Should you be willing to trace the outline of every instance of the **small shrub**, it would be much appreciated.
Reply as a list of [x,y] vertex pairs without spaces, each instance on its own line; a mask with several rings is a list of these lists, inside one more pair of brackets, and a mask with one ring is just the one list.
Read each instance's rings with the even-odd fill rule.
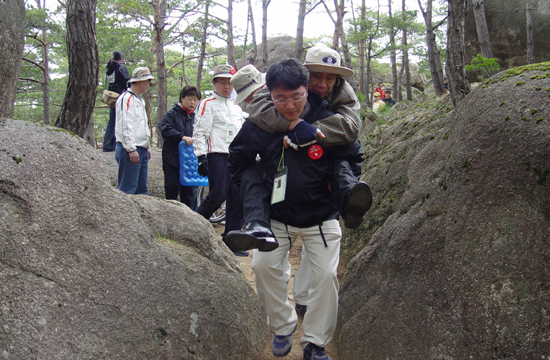
[[497,73],[500,69],[497,58],[486,58],[481,55],[482,54],[478,54],[471,60],[470,64],[465,66],[466,71],[480,73],[477,76],[478,80],[481,82],[492,75]]

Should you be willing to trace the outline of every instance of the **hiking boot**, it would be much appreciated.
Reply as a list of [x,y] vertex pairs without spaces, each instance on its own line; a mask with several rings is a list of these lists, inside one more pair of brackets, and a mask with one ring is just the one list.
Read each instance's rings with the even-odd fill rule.
[[312,343],[310,343],[304,348],[303,353],[303,359],[306,360],[332,360],[330,356],[325,352],[324,348],[318,346]]
[[307,310],[307,305],[303,305],[296,303],[295,307],[297,314],[303,318],[304,317]]
[[271,346],[272,352],[275,357],[283,357],[287,355],[291,351],[292,345],[292,338],[293,334],[296,329],[296,326],[291,333],[287,335],[274,335]]
[[228,247],[233,251],[241,251],[253,249],[257,249],[263,252],[267,252],[275,250],[279,245],[272,231],[258,222],[253,221],[247,224],[243,230],[234,230],[227,233],[224,240]]
[[349,191],[345,214],[345,219],[344,223],[347,228],[354,229],[361,225],[364,215],[370,208],[372,204],[372,194],[369,186],[366,182],[360,181]]

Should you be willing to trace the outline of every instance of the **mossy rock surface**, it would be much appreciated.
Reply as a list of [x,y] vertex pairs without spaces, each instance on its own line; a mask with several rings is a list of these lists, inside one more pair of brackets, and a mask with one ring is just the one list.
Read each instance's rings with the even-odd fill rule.
[[[358,230],[346,230],[342,247],[342,264],[348,266],[340,290],[338,337],[340,359],[475,359],[498,358],[530,359],[547,357],[550,352],[550,288],[541,284],[550,284],[548,235],[550,231],[550,128],[546,119],[550,118],[547,93],[534,89],[550,87],[544,64],[496,74],[489,86],[476,88],[451,111],[447,97],[431,100],[428,105],[407,108],[405,112],[386,119],[384,130],[372,123],[365,127],[363,138],[367,158],[362,178],[372,186],[375,204]],[[517,81],[525,81],[524,85],[516,86]]]

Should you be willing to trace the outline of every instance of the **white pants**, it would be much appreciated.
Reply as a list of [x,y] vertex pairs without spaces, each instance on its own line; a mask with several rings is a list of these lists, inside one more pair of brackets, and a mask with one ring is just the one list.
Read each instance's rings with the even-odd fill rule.
[[308,305],[308,294],[310,286],[311,276],[311,269],[308,256],[307,249],[303,245],[302,250],[300,264],[298,269],[295,275],[293,285],[293,296],[296,304],[304,305]]
[[301,237],[307,252],[311,269],[311,279],[308,295],[308,308],[302,324],[303,336],[300,341],[302,348],[310,342],[324,348],[332,340],[336,326],[338,306],[338,287],[337,270],[339,259],[341,232],[339,220],[329,220],[324,222],[321,227],[317,226],[306,228],[287,227],[282,223],[272,220],[271,228],[279,243],[279,247],[275,250],[270,252],[259,252],[256,248],[253,252],[252,268],[254,272],[257,289],[260,300],[267,312],[269,326],[275,335],[289,335],[296,325],[298,319],[294,308],[289,302],[287,292],[288,268],[289,235],[293,242],[297,236]]

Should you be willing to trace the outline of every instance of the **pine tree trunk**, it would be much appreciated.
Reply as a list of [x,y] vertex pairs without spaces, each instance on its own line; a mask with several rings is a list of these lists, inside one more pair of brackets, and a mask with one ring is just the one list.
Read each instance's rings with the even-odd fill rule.
[[489,33],[486,20],[484,9],[484,0],[472,0],[474,14],[478,38],[480,45],[481,51],[481,55],[486,58],[494,58],[493,53],[490,41]]
[[228,20],[227,27],[228,37],[227,41],[228,51],[228,64],[232,65],[233,67],[237,68],[236,63],[236,61],[234,51],[233,28],[233,19],[232,15],[233,11],[233,0],[228,0]]
[[198,63],[197,74],[196,86],[199,90],[201,89],[202,75],[203,66],[204,66],[205,51],[207,36],[207,31],[209,24],[209,10],[210,0],[206,0],[205,5],[205,12],[204,19],[202,36],[201,47]]
[[534,64],[534,49],[533,30],[532,19],[531,15],[532,7],[532,0],[526,0],[526,20],[527,42],[527,64]]
[[[407,29],[405,27],[403,30],[403,62],[402,66],[404,66],[405,70],[405,75],[406,97],[407,100],[412,101],[412,91],[411,86],[410,71],[408,55],[407,33]],[[402,0],[403,20],[406,21],[406,7],[405,0]]]
[[295,47],[294,58],[300,60],[302,56],[303,50],[303,38],[304,28],[306,9],[306,0],[300,0],[299,9],[297,31]]
[[[149,121],[154,130],[156,128],[156,124],[160,123],[161,119],[167,111],[167,94],[166,71],[164,47],[164,30],[166,14],[166,0],[154,0],[153,4],[155,16],[154,31],[154,40],[153,38],[157,70],[157,85],[158,97],[157,118],[155,124],[149,117]],[[161,133],[156,130],[157,147],[162,147],[163,139]],[[151,132],[153,135],[155,132]]]
[[263,63],[262,64],[263,71],[267,71],[268,63],[268,55],[267,32],[267,13],[268,7],[271,1],[272,0],[262,0],[263,17],[262,22],[262,46],[263,54],[262,59]]
[[258,55],[258,51],[256,39],[255,23],[254,22],[253,10],[251,2],[251,0],[248,0],[248,4],[249,20],[251,24],[252,46],[252,51],[253,55],[251,59],[250,58],[250,63],[255,66],[256,60]]
[[351,56],[347,42],[345,33],[344,28],[345,0],[340,0],[340,4],[338,6],[337,0],[333,0],[336,6],[337,12],[337,30],[341,45],[342,45],[342,49],[344,62],[346,67],[352,68],[352,63]]
[[[45,125],[50,125],[51,121],[50,108],[49,78],[49,54],[48,43],[47,30],[45,27],[41,29],[41,33],[42,37],[41,42],[43,62],[43,66],[42,70],[43,74],[43,80],[41,84],[43,95],[43,113],[44,119],[43,121]],[[45,0],[38,0],[37,0],[37,4],[39,9],[44,9],[45,7]],[[43,1],[44,4],[40,3]]]
[[[391,39],[390,40],[391,45],[390,46],[390,61],[392,69],[392,90],[396,90],[398,79],[396,59],[396,54],[395,33],[396,35],[395,29],[393,25],[392,6],[392,0],[388,0],[388,13],[391,25],[390,34]],[[394,95],[395,97],[395,91],[393,91]]]
[[17,83],[19,76],[24,44],[25,18],[25,4],[23,0],[9,0],[0,2],[0,80],[0,118],[13,116],[14,104],[16,96]]
[[92,119],[93,109],[97,93],[99,64],[95,27],[97,0],[82,1],[78,0],[68,0],[66,4],[67,8],[66,20],[68,65],[68,82],[65,97],[55,125],[59,127],[70,131],[84,139]]
[[432,83],[434,87],[434,91],[437,96],[447,94],[444,85],[443,73],[441,63],[440,52],[437,46],[436,37],[432,21],[432,1],[428,1],[425,11],[423,8],[421,1],[417,0],[425,21],[426,31],[426,40],[428,51],[428,55],[429,65],[431,73]]
[[403,99],[403,84],[404,68],[403,63],[404,65],[404,54],[402,54],[402,63],[399,71],[398,80],[398,85],[397,92],[396,101],[402,101]]
[[[365,47],[366,39],[359,39],[359,66],[360,90],[363,94],[367,94],[367,86],[365,76]],[[360,29],[363,34],[365,31],[364,27],[364,23],[366,16],[366,7],[365,0],[362,0],[361,7],[361,11],[360,15],[361,21]]]
[[466,78],[465,65],[465,58],[466,52],[465,48],[464,31],[466,13],[467,5],[466,0],[448,0],[448,19],[447,42],[446,71],[451,99],[454,107],[470,92],[470,87]]

